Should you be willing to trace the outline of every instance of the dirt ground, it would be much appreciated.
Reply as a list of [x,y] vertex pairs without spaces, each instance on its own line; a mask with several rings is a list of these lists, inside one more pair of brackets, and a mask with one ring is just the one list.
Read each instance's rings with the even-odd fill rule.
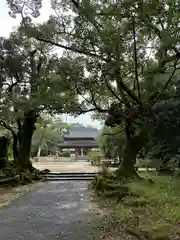
[[33,163],[33,165],[34,167],[41,170],[46,169],[48,169],[53,172],[97,172],[99,171],[99,167],[92,166],[87,162],[84,161],[80,162],[61,162],[53,161],[55,162],[39,161],[41,162]]

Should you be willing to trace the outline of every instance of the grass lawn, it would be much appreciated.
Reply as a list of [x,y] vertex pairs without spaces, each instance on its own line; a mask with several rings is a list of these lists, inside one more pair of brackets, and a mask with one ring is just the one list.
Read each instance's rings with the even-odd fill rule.
[[127,196],[117,204],[117,199],[101,199],[99,202],[105,213],[103,217],[98,221],[100,221],[98,225],[102,232],[102,239],[141,239],[155,239],[159,240],[180,239],[180,179],[176,179],[172,177],[162,176],[157,176],[154,172],[153,174],[147,173],[143,173],[144,178],[151,178],[154,182],[154,184],[145,181],[133,182],[126,184],[134,196]]

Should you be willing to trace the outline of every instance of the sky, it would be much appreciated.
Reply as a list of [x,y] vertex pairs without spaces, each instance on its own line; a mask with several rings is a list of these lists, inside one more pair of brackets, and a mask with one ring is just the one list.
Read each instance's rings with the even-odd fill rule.
[[[20,18],[18,18],[14,19],[10,17],[8,13],[9,11],[8,7],[6,3],[6,0],[0,0],[0,21],[1,25],[0,30],[0,36],[7,37],[14,28],[19,25],[20,21]],[[93,121],[91,118],[91,117],[90,113],[86,113],[86,114],[79,116],[76,118],[66,115],[61,116],[62,120],[67,122],[70,123],[77,123],[77,122],[84,125],[85,126],[92,126],[98,128],[102,127],[99,121]],[[44,0],[43,3],[43,7],[41,10],[41,15],[34,21],[37,22],[42,22],[47,20],[51,12],[50,4],[50,0]]]

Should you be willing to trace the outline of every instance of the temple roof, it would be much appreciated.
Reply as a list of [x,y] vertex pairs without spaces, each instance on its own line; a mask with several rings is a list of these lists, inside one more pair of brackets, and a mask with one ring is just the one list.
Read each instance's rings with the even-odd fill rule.
[[60,147],[65,147],[63,148],[69,147],[73,147],[71,148],[78,147],[97,147],[97,143],[94,141],[93,140],[91,141],[85,140],[87,141],[66,141],[63,143],[57,145]]
[[99,132],[96,128],[87,127],[79,126],[74,126],[68,130],[70,131],[69,132],[64,134],[64,138],[66,139],[77,138],[87,138],[87,139],[91,138],[93,139],[98,136]]

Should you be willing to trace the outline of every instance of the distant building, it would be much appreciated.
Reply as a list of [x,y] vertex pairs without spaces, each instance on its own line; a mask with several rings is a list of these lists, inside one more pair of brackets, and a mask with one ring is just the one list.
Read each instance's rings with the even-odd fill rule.
[[98,148],[97,143],[96,145],[95,137],[97,137],[99,133],[99,131],[95,128],[80,126],[72,126],[67,133],[64,134],[64,143],[61,143],[59,146],[61,151],[69,151],[77,157],[80,156],[87,156],[89,150],[97,150]]

